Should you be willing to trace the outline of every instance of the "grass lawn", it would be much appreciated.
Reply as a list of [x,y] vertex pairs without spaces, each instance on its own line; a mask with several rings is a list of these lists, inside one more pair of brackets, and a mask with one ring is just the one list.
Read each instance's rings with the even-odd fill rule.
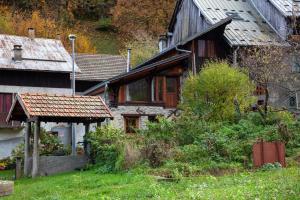
[[15,174],[14,170],[3,170],[5,171],[0,171],[0,180],[12,180],[14,178]]
[[219,177],[209,176],[204,176],[193,178],[187,178],[183,179],[177,183],[157,182],[155,178],[145,175],[140,175],[128,173],[120,174],[110,174],[104,175],[98,174],[93,171],[77,172],[48,177],[37,178],[36,180],[26,179],[20,180],[15,182],[15,190],[14,195],[2,199],[22,200],[24,199],[28,200],[32,199],[55,200],[82,199],[86,200],[91,199],[186,199],[265,199],[280,199],[284,200],[291,199],[299,199],[300,195],[300,168],[290,168],[286,169],[265,172],[243,173]]

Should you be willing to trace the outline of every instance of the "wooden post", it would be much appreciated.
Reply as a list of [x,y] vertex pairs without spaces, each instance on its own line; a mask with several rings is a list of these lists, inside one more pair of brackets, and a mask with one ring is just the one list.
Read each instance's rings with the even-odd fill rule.
[[24,176],[29,176],[29,160],[28,162],[29,158],[30,144],[31,126],[31,123],[29,122],[26,123],[25,138],[24,155]]
[[88,155],[88,144],[86,139],[88,132],[89,134],[90,128],[90,124],[85,124],[85,129],[84,144],[84,151],[85,155]]
[[33,155],[32,172],[32,178],[34,178],[38,176],[39,166],[39,143],[40,127],[40,121],[37,119],[35,122],[34,136],[33,149]]
[[20,157],[17,157],[16,160],[15,175],[15,180],[17,180],[21,178],[22,176],[22,161]]

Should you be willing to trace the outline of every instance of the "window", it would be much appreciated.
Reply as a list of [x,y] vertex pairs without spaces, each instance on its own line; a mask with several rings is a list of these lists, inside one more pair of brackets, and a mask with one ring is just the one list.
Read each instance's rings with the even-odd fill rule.
[[177,78],[168,77],[166,80],[167,92],[168,93],[175,93],[177,88]]
[[289,98],[289,104],[290,108],[296,108],[297,106],[297,98],[295,94],[293,96],[292,94]]
[[292,72],[296,72],[300,73],[300,59],[298,55],[293,55],[292,60],[293,65]]
[[139,127],[139,119],[141,119],[137,116],[124,116],[125,125],[125,129],[126,133],[130,134],[135,133],[136,133],[136,131]]
[[155,77],[155,86],[154,101],[158,102],[162,102],[164,99],[164,89],[163,91],[164,85],[164,77],[160,76],[159,77]]
[[149,96],[150,86],[147,81],[146,79],[142,79],[127,85],[127,101],[140,101],[144,102],[149,100]]
[[158,122],[158,118],[157,117],[159,116],[153,115],[149,116],[148,117],[148,121],[154,123]]
[[12,94],[2,93],[0,93],[0,124],[6,124],[6,118],[9,112],[12,105]]

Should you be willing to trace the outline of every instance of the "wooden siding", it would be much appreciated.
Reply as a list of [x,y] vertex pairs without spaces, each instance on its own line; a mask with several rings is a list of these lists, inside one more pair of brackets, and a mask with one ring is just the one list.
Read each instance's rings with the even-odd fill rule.
[[194,4],[193,0],[184,0],[182,4],[181,8],[177,15],[175,25],[174,24],[173,36],[169,38],[169,43],[168,41],[169,46],[175,45],[179,42],[184,40],[198,32],[206,30],[210,25],[206,22],[204,18],[200,15],[198,7]]
[[20,86],[37,87],[58,88],[70,88],[71,86],[70,82],[71,82],[69,73],[51,73],[45,72],[23,71],[18,71],[0,70],[0,85],[13,86]]
[[278,9],[271,4],[268,0],[251,0],[251,1],[253,5],[264,18],[268,21],[270,25],[274,26],[273,27],[283,39],[287,39],[287,37],[289,33],[291,30],[288,29],[288,24],[287,20]]

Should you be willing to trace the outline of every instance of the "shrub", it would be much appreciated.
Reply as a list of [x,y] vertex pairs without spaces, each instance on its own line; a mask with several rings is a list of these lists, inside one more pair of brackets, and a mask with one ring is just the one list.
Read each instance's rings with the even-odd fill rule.
[[236,68],[230,67],[226,62],[209,62],[198,75],[190,76],[186,81],[183,90],[183,106],[185,109],[189,109],[194,113],[212,121],[222,121],[233,120],[250,106],[254,101],[252,94],[255,89],[254,85],[250,80],[247,74]]
[[119,129],[114,128],[110,125],[104,125],[106,126],[99,127],[93,132],[88,133],[86,137],[87,141],[90,145],[91,149],[90,154],[90,159],[91,157],[93,163],[99,165],[101,169],[100,171],[104,171],[108,172],[115,171],[117,160],[118,162],[119,156],[122,156],[120,148],[121,149],[123,146],[121,141],[124,136],[124,133]]

